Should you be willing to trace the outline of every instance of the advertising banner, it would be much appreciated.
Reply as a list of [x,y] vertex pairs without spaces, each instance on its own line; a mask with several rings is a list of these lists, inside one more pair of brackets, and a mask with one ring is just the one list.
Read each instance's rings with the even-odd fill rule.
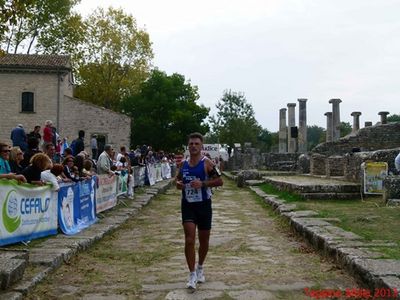
[[145,185],[146,173],[146,168],[141,166],[136,166],[132,167],[133,171],[133,175],[134,179],[133,181],[134,183],[134,187],[138,187],[143,186]]
[[98,175],[98,186],[96,194],[96,213],[104,211],[113,207],[117,204],[117,180],[118,176],[114,176],[110,177],[110,176],[106,174],[104,175]]
[[146,168],[147,172],[147,179],[150,186],[154,185],[155,184],[155,180],[156,170],[154,164],[147,164]]
[[155,181],[157,182],[162,181],[162,176],[161,165],[162,164],[158,163],[154,165],[155,169]]
[[63,184],[60,185],[60,189],[58,193],[58,199],[59,203],[58,208],[59,225],[63,233],[70,235],[77,233],[83,229],[88,227],[96,221],[95,212],[96,179],[96,177],[92,177],[91,179],[75,183]]
[[128,178],[129,174],[125,171],[119,174],[117,180],[117,192],[116,190],[117,196],[124,194],[126,194],[128,189]]
[[162,163],[161,164],[161,175],[163,179],[170,179],[171,177],[171,168],[169,163],[168,162],[164,162]]
[[0,246],[14,243],[22,241],[28,241],[33,239],[50,235],[57,234],[57,193],[52,191],[50,185],[42,186],[35,186],[27,184],[19,184],[13,180],[6,180],[0,180],[0,207],[1,211],[0,218]]
[[387,176],[388,170],[388,164],[385,162],[365,162],[363,167],[364,171],[364,194],[383,194],[383,179]]
[[[223,152],[222,153],[220,144],[203,144],[202,150],[201,152],[203,156],[209,156],[210,159],[213,160],[216,165],[220,166],[220,158],[221,156],[225,156],[225,152]],[[186,147],[184,155],[185,157],[189,157],[189,151],[187,147]],[[225,158],[226,160],[229,158]]]

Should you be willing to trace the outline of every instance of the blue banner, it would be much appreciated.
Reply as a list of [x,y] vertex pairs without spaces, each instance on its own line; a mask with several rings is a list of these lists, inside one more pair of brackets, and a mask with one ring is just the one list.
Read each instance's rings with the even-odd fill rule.
[[96,177],[92,177],[91,179],[76,183],[64,184],[61,185],[58,195],[58,199],[59,203],[58,208],[59,224],[63,233],[70,235],[76,234],[83,229],[88,227],[96,221],[95,212]]

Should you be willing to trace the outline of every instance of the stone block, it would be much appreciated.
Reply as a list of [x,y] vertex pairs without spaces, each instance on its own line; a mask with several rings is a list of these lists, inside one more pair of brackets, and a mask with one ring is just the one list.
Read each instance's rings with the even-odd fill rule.
[[307,154],[301,154],[298,159],[298,163],[297,164],[298,168],[298,172],[301,174],[306,174],[310,173],[310,168],[311,160],[309,155]]
[[321,154],[315,153],[311,155],[310,164],[310,173],[313,175],[325,175],[326,171],[326,156]]
[[240,187],[244,187],[247,180],[261,179],[261,175],[259,171],[257,170],[243,170],[239,172],[237,176],[237,186]]
[[26,259],[14,259],[0,258],[0,288],[4,290],[14,283],[17,282],[22,279],[24,273],[28,263]]
[[390,199],[400,199],[400,176],[396,175],[397,176],[392,175],[394,176],[386,176],[383,181],[383,190],[384,188],[383,198],[386,203]]

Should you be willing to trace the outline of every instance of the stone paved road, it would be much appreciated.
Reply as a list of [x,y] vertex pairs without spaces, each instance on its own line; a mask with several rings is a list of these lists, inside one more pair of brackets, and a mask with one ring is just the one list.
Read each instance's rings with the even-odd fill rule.
[[304,293],[304,289],[337,289],[343,291],[347,288],[358,287],[352,278],[308,248],[305,244],[292,235],[276,216],[268,209],[264,207],[254,194],[247,189],[239,189],[226,179],[224,187],[216,191],[214,198],[214,217],[210,251],[205,266],[207,282],[201,285],[195,293],[189,294],[185,287],[187,272],[183,251],[183,233],[180,222],[179,191],[171,189],[164,195],[158,197],[137,216],[130,221],[119,230],[93,246],[89,251],[82,253],[68,264],[60,268],[30,294],[29,299],[271,299],[312,299]]

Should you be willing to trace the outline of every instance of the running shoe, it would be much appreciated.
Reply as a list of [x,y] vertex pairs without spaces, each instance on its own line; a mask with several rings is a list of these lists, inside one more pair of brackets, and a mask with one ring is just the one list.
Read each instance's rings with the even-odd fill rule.
[[204,283],[205,281],[204,271],[203,267],[201,267],[197,266],[196,270],[197,282],[200,283]]
[[187,288],[192,290],[196,290],[197,279],[196,272],[191,272],[189,276],[189,278],[187,284]]

